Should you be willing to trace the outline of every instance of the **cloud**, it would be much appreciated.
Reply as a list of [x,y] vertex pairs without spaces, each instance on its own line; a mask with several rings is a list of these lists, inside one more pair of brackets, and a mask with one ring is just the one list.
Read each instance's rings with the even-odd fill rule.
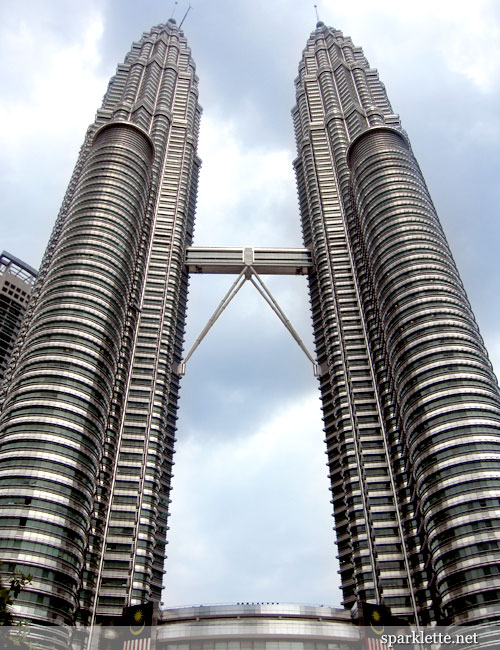
[[75,126],[81,124],[84,119],[92,120],[96,110],[96,97],[102,96],[106,86],[106,80],[95,75],[100,62],[99,46],[103,33],[102,19],[97,12],[93,12],[85,19],[79,39],[71,44],[63,43],[48,32],[44,48],[40,48],[40,35],[33,24],[20,22],[17,30],[1,30],[3,56],[9,53],[9,60],[20,76],[31,66],[36,66],[30,77],[28,92],[14,93],[12,89],[7,98],[0,101],[0,121],[4,127],[0,135],[2,146],[7,147],[10,155],[20,152],[26,143],[41,142],[47,143],[51,133],[56,132],[59,137],[81,140],[81,133],[75,133]]
[[[207,439],[202,429],[187,440],[180,442],[176,458],[168,565],[166,599],[170,605],[234,600],[331,602],[338,597],[335,574],[333,538],[325,457],[321,440],[321,425],[318,395],[312,393],[285,407],[244,438]],[[196,585],[196,591],[185,586],[192,582]]]
[[[179,414],[179,435],[193,436],[201,425],[215,438],[219,437],[248,435],[253,427],[262,425],[282,405],[300,397],[302,392],[313,389],[316,385],[311,364],[279,320],[255,289],[248,282],[214,325],[188,362],[186,375],[181,382],[181,408]],[[231,277],[224,276],[193,276],[191,280],[185,355],[189,350],[232,281]],[[265,278],[266,283],[308,348],[312,351],[311,323],[306,288],[306,279],[292,276],[285,278]]]
[[294,190],[295,182],[292,166],[293,153],[288,149],[266,146],[265,142],[259,141],[250,146],[241,139],[239,131],[240,125],[230,120],[217,117],[212,111],[206,110],[202,120],[199,149],[203,164],[200,178],[195,235],[195,245],[243,246],[301,245],[297,204]]
[[[475,85],[480,91],[488,92],[495,88],[500,66],[500,29],[497,3],[492,0],[478,0],[473,3],[463,0],[423,0],[417,4],[391,0],[383,5],[377,5],[367,0],[361,0],[354,6],[343,5],[330,0],[325,3],[331,16],[335,17],[336,27],[353,36],[355,43],[363,45],[373,64],[396,65],[400,66],[417,52],[423,69],[431,75],[442,69],[464,77]],[[371,57],[374,51],[377,62]],[[383,34],[389,34],[390,38],[384,38]]]
[[5,237],[4,246],[36,266],[40,259],[83,138],[82,125],[93,121],[96,109],[106,88],[107,79],[99,74],[100,59],[99,46],[103,36],[104,26],[98,10],[92,10],[72,22],[81,28],[69,43],[63,30],[56,30],[49,19],[50,11],[42,19],[29,21],[18,16],[8,15],[0,32],[0,57],[2,61],[3,95],[0,99],[0,168],[2,172],[2,212],[14,220],[25,220],[36,215],[32,237],[28,239],[14,232]]

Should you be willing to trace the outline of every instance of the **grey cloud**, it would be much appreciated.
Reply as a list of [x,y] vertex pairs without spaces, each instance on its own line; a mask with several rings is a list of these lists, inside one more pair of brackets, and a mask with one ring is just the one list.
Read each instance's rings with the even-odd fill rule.
[[[329,499],[322,462],[306,476],[296,476],[277,457],[255,485],[230,486],[225,479],[206,470],[210,450],[233,440],[241,444],[266,423],[317,389],[307,360],[272,314],[262,300],[241,296],[231,305],[193,357],[182,386],[167,579],[169,604],[239,600],[305,600],[338,603]],[[445,68],[435,31],[424,32],[381,12],[340,19],[322,9],[322,19],[349,34],[363,47],[371,64],[379,68],[395,110],[400,113],[429,186],[486,338],[498,336],[499,309],[496,294],[499,283],[498,82],[487,92],[479,91],[473,82]],[[195,58],[200,79],[200,100],[207,115],[234,123],[242,150],[269,148],[294,152],[290,110],[294,102],[293,83],[302,49],[315,22],[313,9],[300,2],[196,1],[184,27]],[[56,215],[80,143],[88,123],[75,136],[74,152],[52,132],[46,133],[45,148],[21,150],[15,166],[1,158],[4,247],[32,264],[37,264]],[[291,177],[288,198],[266,204],[266,197],[245,195],[218,230],[214,228],[206,205],[198,212],[195,244],[300,245],[295,184]],[[98,72],[108,78],[142,31],[168,19],[172,7],[152,0],[144,2],[110,0],[97,6],[105,20]],[[38,22],[39,46],[54,38],[70,43],[88,16],[89,5],[58,1],[36,11],[37,2],[24,3],[18,13],[4,7],[0,18],[13,28],[22,21]],[[193,341],[229,285],[228,279],[196,278],[192,282],[188,312],[187,344]],[[309,312],[304,289],[295,293],[288,285],[270,281],[287,314],[311,346]],[[0,63],[4,92],[10,97],[30,93],[32,65],[14,75],[14,63],[2,52]],[[318,414],[312,446],[323,454],[321,425]],[[311,482],[315,487],[307,506],[296,502]],[[205,454],[189,454],[193,441],[204,447]],[[273,491],[280,491],[281,498],[267,505]],[[254,240],[265,232],[269,241]],[[180,1],[176,17],[186,9]],[[279,510],[279,526],[271,518]]]
[[[268,306],[252,287],[248,286],[240,292],[215,324],[188,363],[186,376],[182,382],[182,404],[180,414],[180,437],[201,426],[214,434],[244,436],[253,428],[260,426],[267,419],[306,391],[314,390],[316,385],[311,364]],[[226,284],[209,277],[194,277],[192,281],[188,311],[188,331],[186,351],[194,341],[230,283],[226,276]],[[275,283],[276,291],[272,282],[267,281],[293,325],[304,339],[308,348],[312,351],[309,314],[304,284],[301,279],[291,277],[284,284],[297,297],[294,311],[279,298],[284,283]],[[248,300],[252,302],[252,313],[248,313]],[[302,317],[297,318],[299,310]],[[203,301],[203,308],[198,304]]]

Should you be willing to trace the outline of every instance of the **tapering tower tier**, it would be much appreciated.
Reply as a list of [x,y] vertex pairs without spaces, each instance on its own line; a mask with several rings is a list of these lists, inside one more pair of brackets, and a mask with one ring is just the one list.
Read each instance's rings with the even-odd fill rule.
[[319,23],[307,43],[296,80],[297,104],[293,111],[298,154],[295,163],[305,245],[313,251],[314,269],[309,278],[318,361],[322,366],[321,389],[344,603],[347,608],[363,600],[388,604],[393,612],[412,621],[458,623],[487,620],[498,615],[500,594],[500,401],[497,383],[454,262],[421,173],[397,115],[393,113],[383,85],[359,48],[340,32]]
[[9,389],[4,399],[0,438],[0,532],[4,570],[19,569],[31,574],[34,580],[16,599],[15,614],[30,620],[66,624],[121,614],[125,605],[159,600],[162,584],[179,378],[172,370],[181,361],[187,292],[187,272],[184,265],[185,250],[192,242],[199,161],[196,152],[200,115],[195,68],[183,33],[172,20],[142,35],[113,76],[95,121],[89,128],[42,265],[19,346]]

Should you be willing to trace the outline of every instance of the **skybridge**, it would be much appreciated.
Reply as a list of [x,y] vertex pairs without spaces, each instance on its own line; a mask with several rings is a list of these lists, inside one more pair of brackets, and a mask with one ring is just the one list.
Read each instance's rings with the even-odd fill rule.
[[180,376],[185,375],[187,362],[222,313],[239,291],[246,281],[250,281],[292,336],[312,364],[315,376],[319,376],[319,366],[288,319],[269,289],[264,282],[260,275],[307,275],[313,267],[312,252],[305,248],[267,248],[245,247],[188,247],[186,251],[185,263],[189,273],[232,274],[237,276],[230,288],[219,304],[189,351],[178,366],[177,371]]
[[186,251],[186,265],[189,272],[194,273],[239,274],[245,266],[251,266],[257,274],[287,275],[307,275],[312,267],[313,263],[311,251],[305,248],[267,248],[245,247],[189,247]]

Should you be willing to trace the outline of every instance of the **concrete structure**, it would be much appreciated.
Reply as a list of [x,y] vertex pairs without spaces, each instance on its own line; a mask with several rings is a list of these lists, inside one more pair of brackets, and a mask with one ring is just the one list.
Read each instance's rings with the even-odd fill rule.
[[[200,112],[194,66],[183,34],[172,20],[145,33],[119,67],[87,136],[45,256],[3,408],[0,433],[0,545],[7,572],[19,567],[33,575],[33,582],[17,598],[16,613],[35,622],[64,624],[105,622],[120,615],[126,605],[160,601],[179,380],[190,354],[181,359],[189,272],[234,273],[238,278],[209,323],[213,322],[247,279],[252,281],[311,360],[320,380],[345,609],[365,601],[383,603],[412,622],[472,623],[500,617],[500,398],[498,387],[454,263],[411,148],[376,73],[350,39],[320,23],[307,42],[296,83],[297,105],[293,111],[298,153],[295,160],[305,249],[209,248],[191,247],[199,165],[196,148]],[[261,280],[259,273],[309,274],[317,359],[312,358]]]
[[7,252],[3,251],[0,257],[0,384],[4,379],[8,366],[27,306],[32,287],[37,275],[37,271],[17,258]]

